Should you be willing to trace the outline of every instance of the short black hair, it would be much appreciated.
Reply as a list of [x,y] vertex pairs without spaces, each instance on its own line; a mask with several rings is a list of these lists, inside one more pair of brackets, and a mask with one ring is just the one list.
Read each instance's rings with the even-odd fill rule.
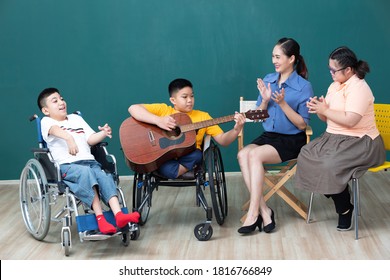
[[173,94],[182,89],[186,87],[194,88],[191,82],[189,80],[181,78],[179,78],[170,82],[169,86],[168,87],[169,95],[171,98]]
[[46,98],[55,92],[60,93],[58,89],[56,88],[51,87],[49,88],[45,88],[39,95],[37,100],[37,104],[40,110],[46,105]]

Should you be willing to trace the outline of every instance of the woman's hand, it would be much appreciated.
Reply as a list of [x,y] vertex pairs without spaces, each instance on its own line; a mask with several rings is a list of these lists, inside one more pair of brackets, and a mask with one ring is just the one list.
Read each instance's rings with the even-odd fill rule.
[[309,110],[309,113],[324,115],[324,113],[329,107],[324,97],[322,96],[318,98],[317,96],[310,98],[310,100],[306,104]]
[[271,86],[269,82],[267,87],[263,80],[259,78],[257,80],[257,87],[261,96],[262,96],[263,100],[268,103],[268,102],[271,98]]
[[283,87],[280,92],[276,91],[273,93],[272,94],[271,99],[275,102],[280,105],[280,104],[284,102],[285,91]]

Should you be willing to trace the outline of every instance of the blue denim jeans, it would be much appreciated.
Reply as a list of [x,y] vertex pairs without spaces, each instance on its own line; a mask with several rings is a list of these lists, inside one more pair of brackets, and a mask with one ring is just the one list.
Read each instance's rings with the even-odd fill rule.
[[170,160],[166,162],[158,169],[159,173],[165,177],[170,179],[174,179],[177,178],[179,168],[179,164],[185,167],[189,170],[191,170],[197,165],[201,164],[203,154],[201,150],[197,149],[196,150],[192,152],[177,159]]
[[111,174],[105,172],[101,169],[101,165],[95,160],[84,160],[71,163],[61,164],[60,169],[63,180],[73,193],[84,203],[91,207],[95,194],[93,188],[96,186],[100,197],[107,206],[109,201],[113,196],[117,196],[116,184]]

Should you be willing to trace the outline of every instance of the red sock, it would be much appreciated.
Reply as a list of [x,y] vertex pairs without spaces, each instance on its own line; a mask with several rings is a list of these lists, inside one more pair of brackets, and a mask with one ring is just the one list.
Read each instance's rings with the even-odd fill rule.
[[113,225],[106,221],[105,217],[103,215],[99,215],[96,217],[97,221],[99,230],[104,234],[111,234],[116,232],[116,228]]
[[138,212],[134,212],[129,214],[125,214],[122,212],[118,212],[115,216],[117,226],[120,228],[122,228],[126,226],[129,222],[136,223],[140,222],[139,221],[140,215]]

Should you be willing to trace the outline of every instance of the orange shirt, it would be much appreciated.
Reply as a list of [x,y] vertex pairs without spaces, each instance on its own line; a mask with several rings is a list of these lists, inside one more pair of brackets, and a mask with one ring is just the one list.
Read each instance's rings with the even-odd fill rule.
[[330,109],[340,111],[353,112],[362,116],[362,117],[358,124],[351,128],[347,128],[328,119],[327,122],[327,127],[326,131],[330,133],[361,137],[367,135],[374,139],[380,134],[376,126],[374,108],[374,97],[370,88],[364,79],[360,79],[354,74],[349,80],[342,84],[335,82],[330,85],[325,99]]

